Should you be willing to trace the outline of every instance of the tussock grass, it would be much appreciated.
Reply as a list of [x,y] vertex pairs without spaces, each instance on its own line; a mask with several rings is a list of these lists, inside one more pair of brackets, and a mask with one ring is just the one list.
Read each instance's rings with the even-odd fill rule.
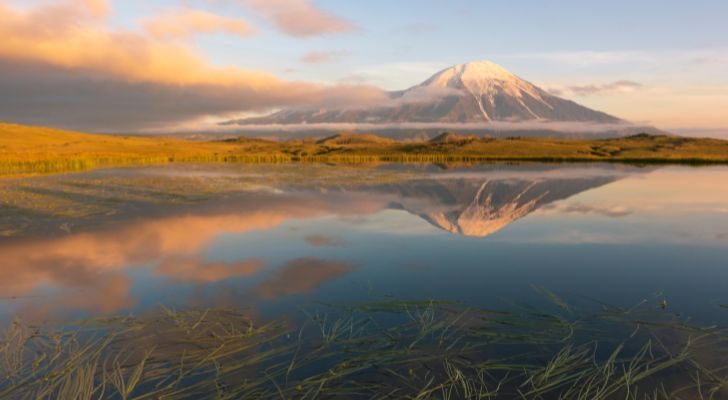
[[156,165],[172,163],[287,163],[296,162],[361,164],[394,162],[403,163],[471,163],[501,161],[574,162],[679,163],[705,164],[728,163],[728,141],[713,139],[699,139],[665,136],[638,135],[626,138],[601,140],[550,139],[538,138],[480,139],[447,134],[446,139],[426,142],[401,142],[366,134],[350,134],[338,135],[321,140],[299,140],[280,142],[246,138],[208,142],[165,138],[133,137],[88,134],[6,124],[0,124],[0,175],[14,175],[78,171],[106,167]]
[[622,399],[725,398],[728,382],[728,338],[726,328],[694,326],[654,306],[639,305],[627,310],[606,306],[596,313],[571,305],[567,306],[554,293],[546,296],[553,304],[506,311],[472,309],[452,302],[418,301],[392,301],[322,307],[288,321],[257,322],[239,310],[209,310],[179,311],[163,308],[152,316],[90,320],[55,330],[14,324],[0,341],[0,398],[146,399],[328,398],[491,399]]

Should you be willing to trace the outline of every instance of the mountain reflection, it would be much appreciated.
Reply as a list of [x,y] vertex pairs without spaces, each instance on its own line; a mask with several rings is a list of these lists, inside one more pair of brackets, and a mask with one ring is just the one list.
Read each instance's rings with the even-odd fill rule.
[[[484,237],[491,235],[540,208],[579,193],[611,183],[627,175],[614,169],[605,169],[585,175],[571,177],[567,174],[542,174],[538,171],[515,175],[480,173],[399,180],[394,182],[341,186],[321,185],[303,188],[295,185],[281,185],[274,190],[254,190],[210,200],[175,214],[174,207],[165,208],[164,215],[128,215],[112,223],[99,222],[92,228],[58,237],[26,237],[0,242],[0,255],[3,265],[0,275],[0,297],[17,299],[9,307],[16,313],[40,318],[53,312],[79,310],[95,313],[112,313],[137,307],[138,303],[134,290],[140,281],[154,278],[168,285],[210,285],[234,279],[251,279],[259,281],[246,294],[254,299],[267,300],[310,293],[328,282],[353,272],[356,266],[348,260],[332,260],[291,253],[287,261],[273,263],[252,249],[231,259],[220,260],[212,249],[221,237],[232,233],[237,241],[246,241],[240,235],[273,230],[288,222],[330,217],[366,217],[388,209],[403,210],[422,218],[436,227],[458,235]],[[335,236],[309,235],[303,238],[311,248],[344,248],[346,242]],[[286,246],[286,242],[266,244],[271,247]]]
[[414,182],[408,184],[388,186],[378,189],[385,193],[395,193],[401,198],[394,206],[401,208],[421,217],[433,225],[454,234],[476,237],[485,237],[500,231],[510,224],[544,206],[559,200],[566,199],[582,192],[615,182],[619,177],[598,177],[563,179],[520,179],[508,178],[499,180],[495,179],[475,179],[437,180]]

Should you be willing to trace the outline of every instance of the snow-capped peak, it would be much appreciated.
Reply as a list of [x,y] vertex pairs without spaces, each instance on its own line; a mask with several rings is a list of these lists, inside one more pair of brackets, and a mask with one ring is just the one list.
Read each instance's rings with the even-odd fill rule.
[[436,74],[423,84],[429,86],[452,87],[462,87],[461,84],[481,84],[488,81],[499,81],[503,83],[517,83],[520,79],[509,71],[497,64],[487,61],[478,61],[464,64],[459,64],[444,70]]
[[529,117],[533,119],[543,118],[524,103],[525,96],[541,104],[547,108],[552,109],[551,105],[543,99],[543,91],[526,81],[521,79],[499,65],[489,61],[477,61],[469,63],[456,65],[438,73],[420,85],[419,89],[434,90],[447,88],[461,91],[473,98],[484,121],[490,121],[495,118],[486,110],[493,110],[496,106],[496,96],[507,96],[520,106]]

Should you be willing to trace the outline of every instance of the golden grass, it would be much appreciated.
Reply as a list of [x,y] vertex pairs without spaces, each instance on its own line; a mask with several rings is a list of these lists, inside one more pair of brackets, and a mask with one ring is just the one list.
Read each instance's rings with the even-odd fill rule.
[[455,134],[450,134],[446,141],[438,140],[427,142],[399,142],[371,135],[346,134],[334,136],[320,141],[306,140],[279,142],[248,138],[220,141],[196,141],[170,138],[99,135],[6,124],[0,124],[0,175],[10,175],[72,171],[114,166],[149,165],[185,162],[205,163],[211,162],[264,163],[299,162],[359,163],[398,162],[476,162],[501,161],[577,162],[688,163],[728,163],[728,141],[713,139],[697,139],[677,137],[639,135],[627,138],[600,140],[587,140],[532,138],[484,139],[463,136],[461,141]]

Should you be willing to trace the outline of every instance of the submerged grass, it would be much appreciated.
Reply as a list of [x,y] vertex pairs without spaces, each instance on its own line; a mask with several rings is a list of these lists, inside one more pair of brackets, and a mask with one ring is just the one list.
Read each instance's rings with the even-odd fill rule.
[[474,309],[450,302],[420,301],[393,301],[322,307],[294,319],[259,323],[240,310],[208,310],[180,311],[164,308],[151,316],[90,320],[55,330],[14,323],[0,342],[0,398],[125,399],[353,398],[466,399],[518,398],[523,399],[721,399],[728,395],[728,333],[724,327],[693,326],[659,308],[642,305],[626,310],[608,306],[595,313],[569,305],[551,294],[552,306],[501,311]]
[[535,138],[479,139],[450,134],[454,139],[449,141],[399,142],[370,135],[342,134],[322,140],[296,140],[279,142],[248,138],[217,141],[193,141],[181,139],[96,135],[6,124],[0,124],[0,175],[11,176],[76,171],[107,167],[156,165],[174,163],[291,163],[295,162],[349,164],[395,163],[467,163],[520,161],[543,162],[594,162],[724,164],[728,163],[728,140],[640,135],[618,139],[592,140]]

